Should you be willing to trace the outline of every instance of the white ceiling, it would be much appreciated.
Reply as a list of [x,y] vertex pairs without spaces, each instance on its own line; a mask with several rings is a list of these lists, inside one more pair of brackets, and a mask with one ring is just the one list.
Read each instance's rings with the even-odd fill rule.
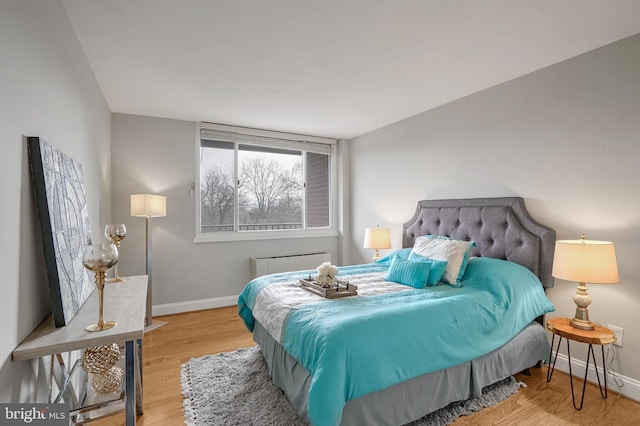
[[625,0],[245,0],[61,0],[112,112],[211,122],[339,138],[351,138],[604,45],[640,32],[640,0]]

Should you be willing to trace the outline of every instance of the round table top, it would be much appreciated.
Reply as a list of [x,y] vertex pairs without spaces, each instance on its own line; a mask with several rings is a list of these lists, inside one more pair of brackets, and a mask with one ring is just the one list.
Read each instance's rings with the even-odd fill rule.
[[553,333],[571,340],[592,344],[603,345],[614,343],[616,339],[615,333],[611,329],[594,324],[594,330],[585,330],[574,327],[570,325],[570,318],[563,318],[557,317],[547,319],[547,329]]

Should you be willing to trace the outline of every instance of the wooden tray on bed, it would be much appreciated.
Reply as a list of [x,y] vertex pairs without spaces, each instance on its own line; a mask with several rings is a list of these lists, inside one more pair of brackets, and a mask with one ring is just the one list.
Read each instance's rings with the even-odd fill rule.
[[312,279],[301,279],[300,284],[302,288],[312,293],[316,294],[325,298],[332,299],[357,295],[357,286],[351,284],[347,281],[336,280],[335,284],[324,284]]

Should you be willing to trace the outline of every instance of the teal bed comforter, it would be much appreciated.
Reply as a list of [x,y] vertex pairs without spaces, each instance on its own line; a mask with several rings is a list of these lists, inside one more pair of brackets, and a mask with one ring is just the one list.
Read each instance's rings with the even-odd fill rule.
[[[295,359],[309,371],[312,378],[308,398],[308,418],[314,426],[339,425],[343,407],[347,401],[427,373],[463,363],[486,354],[505,344],[537,317],[554,310],[537,277],[527,269],[515,263],[489,258],[477,258],[470,261],[460,287],[454,288],[445,284],[419,289],[397,285],[394,291],[330,300],[310,294],[297,286],[298,279],[307,277],[309,272],[290,273],[261,277],[249,283],[238,298],[239,313],[248,329],[252,332],[256,317],[269,324],[275,316],[283,319],[274,321],[271,333]],[[377,277],[382,287],[387,267],[377,264],[341,267],[339,275],[348,277],[353,284],[358,276]],[[289,304],[279,291],[280,286],[285,293],[302,298],[297,302]],[[261,305],[275,305],[263,311]]]

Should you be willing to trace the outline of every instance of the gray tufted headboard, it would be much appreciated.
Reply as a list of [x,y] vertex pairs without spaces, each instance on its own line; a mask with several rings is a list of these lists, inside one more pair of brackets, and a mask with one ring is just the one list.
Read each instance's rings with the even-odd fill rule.
[[419,201],[416,211],[412,219],[403,225],[403,247],[412,247],[416,237],[429,234],[446,236],[461,240],[472,240],[477,244],[471,255],[504,259],[523,265],[537,275],[545,288],[553,287],[554,282],[551,274],[555,242],[555,231],[535,221],[527,211],[523,199],[519,197],[505,197],[501,198],[485,198],[438,200],[427,200]]

